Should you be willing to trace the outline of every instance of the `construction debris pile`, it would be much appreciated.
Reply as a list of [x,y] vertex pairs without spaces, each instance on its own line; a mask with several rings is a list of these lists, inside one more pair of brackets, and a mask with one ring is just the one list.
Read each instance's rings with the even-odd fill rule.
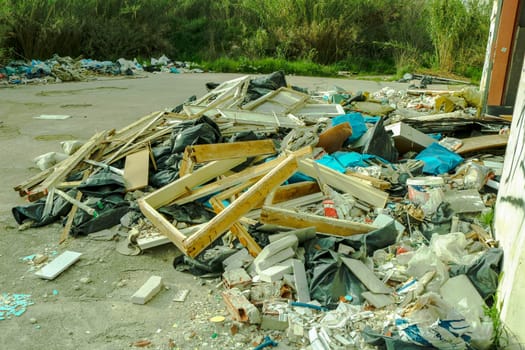
[[138,74],[142,72],[160,72],[179,73],[192,72],[199,73],[203,71],[197,68],[192,68],[190,62],[173,61],[164,55],[157,59],[152,57],[148,64],[141,64],[135,59],[132,61],[122,58],[115,61],[101,61],[90,59],[74,59],[70,57],[61,57],[56,55],[46,61],[36,60],[29,62],[19,60],[11,62],[5,66],[0,65],[0,84],[42,84],[59,82],[80,81],[85,81],[99,75],[107,75],[111,76],[122,75],[128,76]]
[[[63,142],[61,153],[39,157],[43,171],[14,188],[32,204],[13,208],[13,215],[21,227],[36,227],[63,219],[63,237],[92,234],[117,225],[127,232],[127,238],[117,243],[119,252],[132,255],[162,244],[173,243],[183,254],[173,262],[177,269],[221,278],[223,300],[233,323],[257,325],[259,332],[270,332],[274,337],[260,339],[259,349],[285,339],[299,348],[336,349],[387,347],[391,349],[487,349],[491,344],[495,329],[485,310],[493,305],[503,253],[491,233],[491,220],[510,122],[499,117],[476,117],[476,93],[468,88],[455,93],[403,92],[386,89],[370,94],[335,90],[310,92],[288,85],[282,71],[258,78],[246,76],[219,84],[208,84],[209,93],[199,98],[194,96],[170,111],[152,113],[120,130],[100,131],[85,143]],[[152,277],[132,300],[144,304],[160,290],[161,281]],[[63,257],[66,268],[80,256]],[[56,277],[40,271],[42,279]]]

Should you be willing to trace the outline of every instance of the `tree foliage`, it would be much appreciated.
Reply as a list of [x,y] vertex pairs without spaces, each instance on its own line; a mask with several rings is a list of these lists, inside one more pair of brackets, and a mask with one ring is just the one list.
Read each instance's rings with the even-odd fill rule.
[[440,68],[444,71],[463,70],[470,66],[481,66],[488,32],[489,6],[477,0],[206,0],[0,0],[0,55],[13,54],[26,58],[48,58],[54,54],[109,59],[121,57],[148,57],[164,53],[177,59],[212,60],[220,58],[237,59],[259,59],[267,57],[288,60],[300,60],[323,64],[337,63],[352,69],[370,69],[374,62],[381,62],[384,66],[399,70],[422,66]]

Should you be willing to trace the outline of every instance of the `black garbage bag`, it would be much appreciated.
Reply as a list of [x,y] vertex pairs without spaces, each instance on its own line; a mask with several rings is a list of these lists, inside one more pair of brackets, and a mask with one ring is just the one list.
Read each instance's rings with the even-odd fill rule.
[[470,265],[452,265],[449,271],[450,277],[453,277],[462,274],[466,275],[480,294],[484,300],[490,299],[497,292],[499,273],[500,275],[503,256],[503,250],[500,248],[490,248],[481,255],[475,262]]
[[395,146],[394,141],[390,133],[385,130],[384,123],[384,118],[381,118],[375,125],[371,136],[363,148],[362,154],[369,154],[378,156],[390,162],[397,162],[399,154]]
[[190,224],[200,224],[205,223],[211,220],[215,215],[215,214],[207,209],[202,203],[196,202],[191,202],[183,205],[174,204],[169,206],[165,206],[158,209],[158,213],[159,212],[168,216],[173,220],[175,220],[178,222],[184,222]]
[[[71,209],[72,205],[62,197],[56,194],[53,198],[52,208],[49,214],[43,217],[46,200],[46,198],[41,199],[33,203],[27,205],[12,207],[12,213],[16,221],[20,226],[26,220],[34,221],[31,227],[38,227],[47,225],[58,220],[62,217],[68,214]],[[77,190],[68,190],[67,194],[73,198],[76,196]]]
[[282,71],[277,71],[268,75],[257,78],[251,80],[243,103],[244,104],[257,99],[261,97],[274,90],[276,90],[282,87],[286,87],[287,85],[284,72]]
[[365,234],[354,235],[347,237],[326,237],[313,239],[305,243],[306,253],[305,251],[307,261],[313,258],[312,254],[315,255],[320,247],[323,249],[337,251],[338,245],[341,243],[352,247],[357,251],[361,250],[366,256],[372,256],[376,250],[385,248],[395,243],[397,236],[397,231],[393,220],[391,223],[381,228]]
[[160,170],[153,174],[150,174],[149,179],[149,184],[154,187],[156,188],[160,188],[174,181],[178,178],[179,174],[179,171],[172,168],[168,168],[166,169]]
[[335,309],[339,303],[340,297],[351,295],[353,304],[362,304],[363,300],[360,293],[367,290],[344,263],[341,259],[341,255],[332,250],[319,250],[317,254],[308,263],[309,286],[311,298],[320,302],[324,306],[331,309]]
[[108,169],[105,169],[89,177],[84,181],[77,187],[82,193],[88,196],[103,197],[115,194],[122,194],[126,191],[125,187],[125,182],[123,176],[116,174],[112,172]]
[[203,115],[202,117],[194,121],[185,122],[178,124],[176,128],[173,129],[171,138],[172,142],[172,153],[178,153],[183,152],[186,146],[190,145],[205,144],[220,143],[222,139],[222,136],[219,128],[217,124],[209,118]]
[[194,275],[199,276],[206,275],[214,275],[218,277],[222,274],[223,271],[222,262],[230,256],[239,250],[222,245],[219,241],[215,241],[210,248],[208,248],[197,256],[195,259],[187,256],[180,256],[175,258],[173,262],[174,268],[179,271],[188,271]]
[[82,210],[78,210],[73,220],[73,225],[71,229],[71,235],[75,236],[80,235],[85,235],[105,229],[110,228],[120,223],[120,219],[130,210],[130,203],[124,199],[123,195],[114,194],[103,198],[97,198],[93,197],[83,203],[96,210],[97,215],[93,216]]

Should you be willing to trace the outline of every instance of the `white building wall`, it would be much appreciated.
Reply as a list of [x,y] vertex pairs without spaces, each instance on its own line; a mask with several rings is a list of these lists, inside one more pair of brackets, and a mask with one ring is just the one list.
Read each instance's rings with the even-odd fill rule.
[[503,172],[501,179],[496,208],[494,225],[496,237],[504,251],[503,275],[499,287],[499,300],[504,302],[501,311],[501,318],[515,337],[514,344],[525,344],[525,212],[525,64],[521,72],[520,83],[513,115],[510,138],[507,146]]

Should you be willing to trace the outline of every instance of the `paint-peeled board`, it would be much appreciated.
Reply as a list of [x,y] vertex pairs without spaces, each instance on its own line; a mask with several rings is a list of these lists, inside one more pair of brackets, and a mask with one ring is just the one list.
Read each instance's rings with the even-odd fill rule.
[[138,152],[131,154],[126,157],[124,171],[124,177],[127,191],[132,191],[146,187],[148,185],[149,163],[149,149],[146,148]]
[[78,260],[82,254],[77,252],[71,251],[65,251],[57,257],[50,263],[45,266],[36,272],[35,275],[41,278],[49,280],[53,280],[55,278]]

